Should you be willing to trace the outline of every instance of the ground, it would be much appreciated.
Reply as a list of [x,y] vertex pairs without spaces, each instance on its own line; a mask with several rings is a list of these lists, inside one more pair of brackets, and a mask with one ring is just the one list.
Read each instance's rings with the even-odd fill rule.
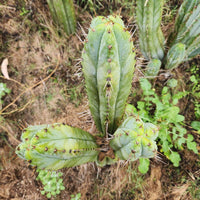
[[[18,157],[15,153],[15,148],[20,142],[21,133],[28,125],[49,124],[57,122],[67,124],[74,127],[78,127],[90,132],[94,130],[94,124],[89,109],[80,59],[83,46],[84,34],[82,30],[87,31],[93,15],[92,4],[86,8],[86,4],[76,1],[76,13],[78,24],[76,34],[67,37],[63,31],[58,29],[53,22],[49,13],[48,6],[45,0],[0,0],[0,64],[4,58],[8,58],[8,73],[11,79],[7,80],[2,74],[0,78],[0,82],[6,83],[11,92],[3,98],[2,110],[0,110],[1,119],[0,130],[0,199],[9,200],[44,200],[48,198],[41,194],[42,186],[41,182],[36,180],[37,175],[36,169]],[[180,152],[182,159],[180,166],[176,167],[163,155],[159,153],[159,159],[151,159],[150,168],[147,174],[143,175],[138,171],[138,161],[131,163],[117,163],[111,166],[99,167],[93,163],[62,170],[65,189],[54,199],[70,199],[70,195],[81,193],[81,199],[97,199],[101,200],[116,199],[127,199],[172,200],[187,200],[200,199],[200,194],[196,192],[199,185],[199,176],[200,172],[198,167],[199,156],[186,149]],[[99,7],[97,15],[101,13],[108,15],[112,8],[117,13],[121,13],[126,24],[133,33],[134,29],[134,19],[129,16],[132,11],[128,6],[131,1],[124,1],[124,7],[119,3],[109,1],[102,7],[99,1],[95,1]],[[181,111],[187,117],[188,121],[194,120],[194,106],[185,99],[180,103]],[[185,69],[189,68],[186,62],[181,69],[176,70],[175,75],[184,82],[189,76]],[[165,9],[165,21],[170,20],[163,30],[166,35],[174,21],[168,15],[169,10]],[[133,83],[133,90],[137,85],[140,72],[136,67]],[[161,76],[156,85],[163,85],[163,80]],[[190,61],[199,65],[199,58]],[[171,5],[181,5],[175,1],[171,1]],[[196,142],[199,142],[199,135],[194,135]],[[137,56],[142,56],[138,50]],[[136,35],[134,42],[138,40]],[[138,42],[134,45],[138,48]]]

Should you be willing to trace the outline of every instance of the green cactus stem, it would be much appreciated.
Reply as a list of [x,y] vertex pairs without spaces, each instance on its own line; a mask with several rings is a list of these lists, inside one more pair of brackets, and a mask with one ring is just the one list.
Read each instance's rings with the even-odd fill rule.
[[136,19],[139,31],[139,40],[141,52],[142,52],[146,59],[150,60],[151,59],[158,59],[162,60],[164,56],[164,38],[163,34],[161,30],[161,23],[164,0],[147,0],[149,1],[143,0],[137,0],[136,17]]
[[158,128],[154,125],[150,123],[144,123],[141,119],[130,116],[132,117],[128,117],[116,131],[114,134],[114,138],[110,141],[110,145],[113,150],[114,150],[117,157],[122,160],[127,160],[134,161],[138,159],[139,158],[151,158],[155,156],[157,151],[157,146],[155,140],[157,138],[158,134]]
[[75,32],[76,26],[75,9],[74,10],[73,0],[47,0],[49,7],[51,13],[54,21],[56,23],[63,27],[63,28],[67,35],[69,35]]
[[174,32],[170,38],[168,39],[173,39],[173,40],[168,42],[172,45],[171,46],[177,43],[182,43],[186,45],[187,56],[186,58],[187,60],[192,58],[199,54],[200,54],[200,0],[193,0],[195,1],[188,0],[184,0],[184,1],[179,10],[178,13],[175,24]]
[[133,45],[130,34],[125,28],[122,20],[117,15],[116,17],[110,16],[107,18],[101,16],[93,19],[89,31],[82,55],[83,60],[82,64],[85,78],[87,94],[88,94],[90,109],[97,127],[104,135],[108,133],[112,134],[120,124],[124,112],[126,101],[130,92],[135,62],[135,54],[133,50]]
[[168,69],[172,70],[173,69],[177,67],[183,62],[186,55],[186,50],[185,45],[181,43],[178,43],[171,47],[166,57],[166,61],[165,68]]
[[161,65],[161,61],[157,59],[151,59],[146,68],[145,75],[146,76],[152,77],[153,78],[158,75]]
[[82,130],[77,128],[73,128],[66,125],[58,124],[50,125],[31,126],[26,129],[21,138],[22,142],[17,148],[16,153],[22,158],[27,160],[31,165],[35,165],[41,169],[46,168],[44,169],[57,170],[66,167],[71,167],[79,165],[89,162],[96,161],[99,152],[98,147],[93,136],[86,132]]

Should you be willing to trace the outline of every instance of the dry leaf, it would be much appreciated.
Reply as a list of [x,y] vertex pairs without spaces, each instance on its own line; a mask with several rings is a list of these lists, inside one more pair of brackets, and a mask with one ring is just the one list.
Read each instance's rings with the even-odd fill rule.
[[8,64],[8,60],[9,59],[5,58],[2,63],[1,66],[1,71],[5,78],[9,79],[9,77],[7,69]]

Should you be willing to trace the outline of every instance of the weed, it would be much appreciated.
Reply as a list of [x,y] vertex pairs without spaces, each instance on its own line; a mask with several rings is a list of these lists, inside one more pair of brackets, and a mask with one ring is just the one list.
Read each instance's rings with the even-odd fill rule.
[[166,86],[162,89],[160,96],[156,94],[155,90],[147,79],[141,78],[140,80],[140,84],[143,91],[143,97],[142,95],[143,100],[137,102],[137,109],[138,107],[140,117],[144,120],[158,125],[159,128],[158,143],[160,146],[162,152],[170,159],[174,166],[178,166],[181,159],[179,154],[176,150],[182,150],[185,143],[188,149],[193,151],[197,153],[196,143],[192,140],[194,139],[191,134],[187,134],[187,130],[184,127],[184,115],[179,114],[180,110],[177,104],[180,99],[188,94],[187,92],[179,92],[175,94],[171,95],[170,92],[170,88]]
[[23,16],[29,13],[31,11],[28,10],[24,7],[21,8],[20,16]]
[[75,194],[77,195],[73,194],[69,197],[71,197],[71,200],[81,200],[81,193],[79,193]]
[[63,179],[61,178],[63,174],[64,173],[53,171],[44,170],[40,169],[37,169],[38,175],[36,179],[41,181],[43,185],[44,186],[42,191],[41,192],[42,195],[45,195],[46,193],[47,198],[51,198],[51,196],[57,196],[55,195],[60,194],[61,190],[63,190],[66,188],[63,185]]
[[6,87],[6,84],[2,83],[0,83],[0,109],[2,109],[2,102],[3,104],[2,97],[6,94],[8,94],[12,91]]

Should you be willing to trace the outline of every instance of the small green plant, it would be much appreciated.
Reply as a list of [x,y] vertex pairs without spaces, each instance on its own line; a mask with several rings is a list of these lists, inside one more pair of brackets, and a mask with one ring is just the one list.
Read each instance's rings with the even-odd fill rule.
[[65,189],[65,187],[63,185],[63,181],[62,177],[63,173],[59,172],[46,170],[38,169],[37,168],[38,175],[36,179],[36,180],[40,180],[43,185],[43,190],[41,192],[42,195],[45,195],[46,193],[47,198],[51,198],[53,196],[57,196],[55,195],[60,194],[61,191]]
[[[177,104],[179,100],[183,97],[189,93],[185,92],[179,92],[175,94],[170,94],[170,88],[166,86],[162,89],[160,96],[156,94],[155,90],[147,79],[141,78],[140,81],[141,88],[143,91],[142,101],[137,101],[137,107],[139,116],[145,121],[150,122],[157,125],[159,128],[158,140],[158,144],[160,147],[160,151],[164,153],[171,161],[175,166],[179,166],[179,163],[181,159],[179,153],[175,150],[182,150],[185,143],[188,149],[198,153],[196,146],[196,143],[192,140],[194,139],[191,134],[187,134],[187,130],[184,127],[184,115],[179,114],[180,110]],[[137,116],[137,111],[136,114]]]
[[29,10],[25,9],[27,8],[22,7],[21,9],[20,16],[23,16],[29,13]]
[[71,200],[81,200],[81,193],[77,193],[76,195],[73,194],[69,197],[71,197]]
[[9,94],[11,90],[6,87],[6,84],[2,83],[0,83],[0,109],[1,109],[3,101],[2,102],[2,97],[7,94]]

